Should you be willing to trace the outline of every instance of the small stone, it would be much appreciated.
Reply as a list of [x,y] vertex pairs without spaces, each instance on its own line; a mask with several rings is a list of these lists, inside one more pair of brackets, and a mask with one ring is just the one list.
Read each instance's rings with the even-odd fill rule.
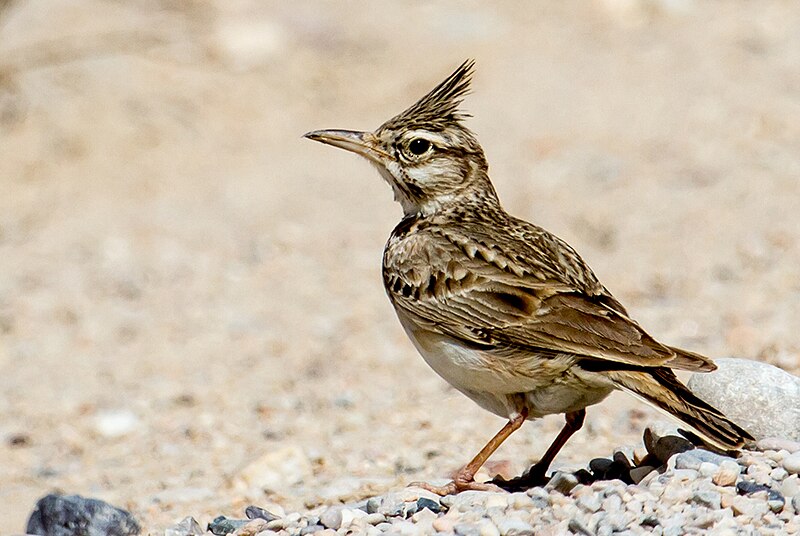
[[775,451],[786,450],[787,452],[792,453],[800,451],[800,441],[793,441],[788,439],[772,437],[759,440],[756,444],[756,446],[759,450],[764,451],[770,450]]
[[508,506],[514,509],[519,510],[530,510],[533,506],[533,502],[532,498],[523,492],[517,492],[509,494],[507,502]]
[[533,536],[535,533],[533,527],[528,523],[516,518],[507,518],[502,520],[498,523],[497,527],[501,536]]
[[609,469],[613,465],[613,460],[606,458],[594,458],[589,463],[589,468],[592,473],[596,478],[600,479],[604,479],[605,476]]
[[188,516],[175,525],[166,529],[163,536],[202,536],[205,532],[194,518],[190,516]]
[[280,517],[264,509],[254,505],[249,505],[245,510],[245,514],[248,519],[263,519],[268,522],[276,520]]
[[377,525],[386,521],[386,517],[379,513],[372,513],[366,515],[363,519],[364,523],[371,525]]
[[381,505],[382,501],[381,497],[373,497],[368,499],[366,505],[366,510],[368,514],[372,514],[377,513]]
[[118,438],[129,434],[139,425],[139,419],[135,413],[126,409],[111,410],[101,411],[96,414],[94,418],[94,429],[98,434],[108,438]]
[[791,475],[783,480],[780,485],[780,492],[786,497],[792,497],[796,495],[800,494],[800,476],[796,475]]
[[707,490],[705,491],[695,491],[690,499],[691,502],[712,509],[716,510],[720,508],[721,498],[721,493],[714,491]]
[[432,522],[432,527],[435,531],[440,532],[449,533],[454,531],[454,520],[448,516],[440,516]]
[[317,524],[310,524],[300,530],[300,536],[305,536],[310,534],[314,534],[326,530],[324,526]]
[[693,444],[684,438],[679,436],[665,436],[658,439],[656,443],[652,454],[663,463],[666,463],[673,455],[692,450],[696,447]]
[[735,461],[725,461],[720,464],[719,468],[712,477],[712,482],[719,486],[733,486],[739,477],[741,468]]
[[222,516],[218,516],[208,524],[207,530],[213,534],[219,536],[224,536],[232,533],[247,524],[251,520],[233,519]]
[[793,474],[800,474],[800,451],[797,451],[784,458],[782,463],[783,467],[788,473]]
[[701,463],[697,470],[700,476],[705,477],[711,477],[716,473],[719,468],[719,466],[715,464],[708,462],[701,462]]
[[324,526],[331,529],[336,530],[342,527],[343,517],[342,513],[343,507],[332,507],[325,510],[320,516],[320,523]]
[[425,497],[420,497],[417,502],[417,511],[427,509],[434,513],[438,513],[442,511],[442,507],[438,502]]
[[738,496],[733,498],[730,506],[736,515],[746,515],[752,517],[762,516],[768,509],[767,504],[756,500],[752,500],[742,496]]
[[493,494],[488,494],[485,498],[484,506],[488,509],[489,508],[501,508],[505,509],[508,505],[508,501],[507,494],[491,493]]
[[700,463],[710,463],[719,466],[725,461],[736,461],[732,458],[698,448],[678,454],[675,461],[675,467],[679,469],[699,469]]
[[797,494],[792,497],[791,503],[795,511],[799,516],[800,514],[800,494]]
[[476,524],[468,523],[459,523],[454,525],[453,529],[454,533],[460,536],[480,536],[480,528]]
[[597,495],[593,494],[591,495],[584,495],[580,497],[576,500],[576,505],[581,509],[588,513],[592,513],[596,512],[600,509],[602,505],[600,500]]
[[770,472],[769,477],[774,481],[781,481],[785,479],[788,475],[788,473],[785,469],[781,467],[777,467]]
[[495,524],[490,520],[485,518],[478,521],[479,536],[500,536],[499,530]]
[[28,520],[26,532],[30,534],[43,534],[55,536],[68,536],[79,533],[89,536],[125,536],[139,534],[141,528],[129,512],[115,507],[101,500],[72,495],[67,496],[54,494],[49,494],[37,501],[36,506]]
[[565,495],[568,495],[572,489],[579,484],[578,480],[573,474],[557,471],[553,475],[545,487],[545,489],[553,489]]
[[717,371],[693,374],[688,383],[689,388],[702,399],[713,401],[715,407],[758,439],[781,437],[800,442],[800,378],[772,365],[752,360],[727,358],[715,360]]
[[642,467],[637,467],[630,470],[630,475],[632,480],[634,484],[638,484],[644,480],[646,476],[656,470],[656,467],[644,466],[640,466]]
[[259,518],[251,520],[241,527],[232,533],[232,536],[255,536],[260,533],[264,530],[268,530],[267,527],[267,521]]

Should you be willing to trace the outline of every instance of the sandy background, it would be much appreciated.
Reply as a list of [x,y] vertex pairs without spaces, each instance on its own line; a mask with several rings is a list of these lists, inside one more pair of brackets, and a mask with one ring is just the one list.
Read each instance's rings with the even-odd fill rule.
[[[469,122],[486,149],[497,189],[510,211],[556,232],[578,249],[606,284],[654,336],[710,355],[755,357],[797,371],[800,364],[800,8],[793,2],[707,2],[683,0],[505,3],[177,1],[1,0],[0,16],[0,532],[20,531],[36,499],[53,489],[96,496],[129,508],[153,532],[191,514],[204,523],[216,514],[239,515],[248,502],[294,509],[401,486],[410,481],[444,475],[466,461],[503,424],[454,391],[427,369],[403,334],[381,287],[381,247],[401,213],[373,168],[353,156],[300,138],[313,128],[374,128],[413,102],[468,56],[477,60]],[[583,463],[619,444],[635,443],[655,414],[620,395],[589,411],[588,425],[565,449],[559,461]],[[525,425],[495,456],[517,472],[538,457],[563,423],[560,416]],[[252,461],[274,469],[268,494],[248,480]]]

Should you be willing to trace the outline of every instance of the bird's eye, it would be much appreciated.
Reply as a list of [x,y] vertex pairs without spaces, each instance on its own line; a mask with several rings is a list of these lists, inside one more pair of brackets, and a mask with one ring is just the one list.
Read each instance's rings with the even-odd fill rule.
[[419,156],[427,152],[431,147],[431,142],[427,140],[420,138],[415,138],[409,142],[408,146],[408,150],[414,155]]

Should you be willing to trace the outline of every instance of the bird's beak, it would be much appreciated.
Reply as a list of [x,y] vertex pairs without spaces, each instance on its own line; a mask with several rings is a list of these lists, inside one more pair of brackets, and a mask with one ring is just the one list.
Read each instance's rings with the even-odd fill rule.
[[372,133],[366,132],[343,130],[335,130],[318,130],[306,133],[303,137],[316,141],[344,149],[348,151],[356,153],[377,163],[384,163],[389,156],[384,151],[379,148],[376,138]]

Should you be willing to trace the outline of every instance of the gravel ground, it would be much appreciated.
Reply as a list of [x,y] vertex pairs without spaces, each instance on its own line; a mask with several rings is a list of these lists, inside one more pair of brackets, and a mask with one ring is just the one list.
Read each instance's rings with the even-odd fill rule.
[[[146,531],[158,534],[190,514],[204,526],[220,513],[237,518],[251,503],[275,512],[313,512],[402,491],[409,481],[443,478],[467,460],[503,424],[445,385],[425,366],[403,334],[380,285],[380,249],[401,213],[374,170],[356,158],[303,140],[302,133],[317,128],[373,128],[411,103],[468,56],[477,58],[477,74],[465,107],[488,155],[496,187],[510,212],[549,228],[577,248],[603,281],[654,336],[711,355],[759,359],[797,373],[800,368],[800,119],[800,9],[792,2],[729,3],[653,0],[479,4],[454,3],[193,1],[0,0],[0,532],[21,531],[37,499],[55,489],[103,499],[132,511]],[[634,488],[613,482],[530,496],[458,497],[443,518],[475,499],[498,531],[532,504],[559,531],[585,493],[602,501],[600,511],[579,517],[591,531],[613,530],[611,516],[641,515],[628,507],[639,493],[657,496],[685,477],[666,473]],[[622,445],[640,445],[642,430],[661,416],[622,394],[588,410],[587,426],[569,442],[556,464],[578,468]],[[752,517],[722,499],[752,500],[699,476],[688,489],[704,495],[660,516],[744,526]],[[540,455],[563,424],[555,415],[525,426],[495,454],[491,469],[517,474]],[[435,522],[423,509],[410,517],[390,516],[393,524]],[[764,523],[789,526],[781,511],[758,514]],[[767,452],[756,459],[778,464]]]

